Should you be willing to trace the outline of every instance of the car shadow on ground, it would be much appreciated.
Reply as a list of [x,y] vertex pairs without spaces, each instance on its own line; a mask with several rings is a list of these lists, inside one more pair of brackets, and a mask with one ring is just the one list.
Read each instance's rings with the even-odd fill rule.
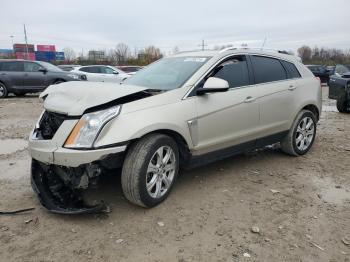
[[[160,206],[171,203],[171,198],[176,196],[176,194],[198,186],[198,179],[204,179],[210,183],[214,183],[216,179],[225,179],[225,176],[230,175],[235,175],[237,169],[238,170],[242,171],[242,167],[249,166],[250,171],[255,172],[254,166],[260,162],[264,162],[267,158],[271,161],[277,161],[284,158],[289,158],[281,152],[279,148],[270,148],[272,147],[245,153],[225,159],[190,170],[180,170],[179,176],[169,197]],[[86,191],[84,195],[85,198],[88,203],[95,203],[103,200],[110,207],[111,213],[107,214],[89,215],[80,215],[69,217],[75,221],[87,220],[98,217],[101,218],[114,217],[116,212],[119,217],[125,215],[126,218],[131,213],[135,215],[141,215],[152,211],[154,209],[147,209],[131,204],[123,195],[121,183],[121,168],[107,173],[102,176],[96,188],[92,188]],[[68,216],[62,215],[63,218]],[[228,173],[222,171],[230,171]],[[239,184],[235,186],[239,187]]]

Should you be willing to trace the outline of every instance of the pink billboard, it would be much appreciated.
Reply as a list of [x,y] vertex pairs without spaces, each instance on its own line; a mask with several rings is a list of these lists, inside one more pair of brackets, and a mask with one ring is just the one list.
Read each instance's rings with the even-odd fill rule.
[[27,54],[24,52],[16,52],[15,54],[17,59],[31,60],[34,61],[35,59],[35,53],[28,53],[28,57]]
[[56,50],[55,45],[37,45],[37,51],[50,52],[55,52]]

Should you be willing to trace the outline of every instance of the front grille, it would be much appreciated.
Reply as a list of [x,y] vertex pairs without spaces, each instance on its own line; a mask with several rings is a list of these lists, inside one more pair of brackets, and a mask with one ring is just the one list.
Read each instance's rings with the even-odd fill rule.
[[63,122],[63,121],[67,119],[67,116],[61,114],[45,111],[40,121],[39,126],[36,130],[37,133],[37,137],[40,139],[48,140],[52,139],[56,132]]

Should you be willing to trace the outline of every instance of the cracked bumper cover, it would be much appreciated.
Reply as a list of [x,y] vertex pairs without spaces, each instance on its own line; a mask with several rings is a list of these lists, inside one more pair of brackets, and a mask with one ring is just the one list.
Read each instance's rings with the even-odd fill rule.
[[[122,157],[127,145],[110,148],[94,150],[76,150],[63,148],[56,150],[51,150],[46,147],[41,148],[35,147],[30,147],[30,152],[32,157],[31,176],[31,184],[33,189],[37,195],[42,206],[51,212],[62,214],[76,214],[97,213],[106,212],[108,208],[103,201],[96,205],[89,205],[84,202],[82,195],[82,189],[86,189],[91,180],[98,176],[89,174],[86,186],[81,186],[83,180],[83,176],[87,177],[84,172],[92,166],[97,166],[101,167],[105,164],[112,162],[115,165],[111,168],[119,167],[122,162]],[[71,172],[65,177],[61,177],[65,170]],[[75,172],[77,175],[72,176]]]
[[31,169],[31,184],[33,189],[37,195],[42,206],[48,210],[54,213],[63,214],[77,214],[96,213],[105,212],[109,209],[102,201],[96,205],[89,205],[85,203],[79,190],[75,190],[65,185],[61,179],[53,172],[51,166],[39,162],[33,159]]

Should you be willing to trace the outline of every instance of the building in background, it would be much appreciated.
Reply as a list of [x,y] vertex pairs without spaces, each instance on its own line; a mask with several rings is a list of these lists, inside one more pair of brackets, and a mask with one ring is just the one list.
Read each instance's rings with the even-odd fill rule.
[[13,49],[0,49],[0,59],[7,59],[16,58],[14,54]]
[[33,44],[19,44],[17,43],[13,45],[13,49],[0,49],[0,59],[18,59],[44,61],[48,62],[63,61],[65,60],[65,56],[64,52],[56,52],[56,48],[55,45],[36,45],[36,52]]
[[13,45],[13,49],[16,59],[22,59],[31,60],[35,60],[34,45],[32,44],[19,44],[17,43]]
[[90,50],[88,54],[88,55],[89,60],[97,61],[101,61],[105,60],[105,52],[103,51]]

